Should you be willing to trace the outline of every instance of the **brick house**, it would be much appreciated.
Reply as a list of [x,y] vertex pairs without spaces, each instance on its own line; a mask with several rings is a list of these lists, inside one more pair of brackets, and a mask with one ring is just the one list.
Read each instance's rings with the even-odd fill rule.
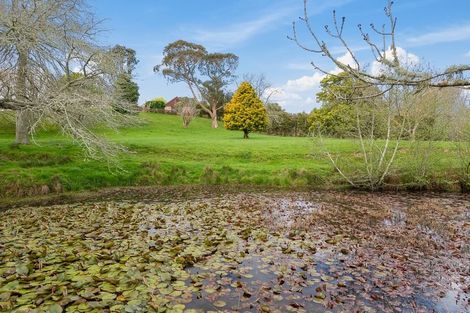
[[176,113],[176,107],[178,104],[180,100],[180,98],[178,97],[176,97],[174,98],[165,104],[164,111],[167,113]]

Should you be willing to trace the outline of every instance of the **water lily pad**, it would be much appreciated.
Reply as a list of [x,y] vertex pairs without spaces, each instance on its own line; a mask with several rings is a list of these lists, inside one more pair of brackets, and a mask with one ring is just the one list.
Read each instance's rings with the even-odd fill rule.
[[226,306],[226,302],[219,300],[214,302],[213,301],[213,305],[218,308],[222,308]]
[[48,311],[50,313],[61,313],[63,312],[63,308],[58,304],[53,304],[49,306]]

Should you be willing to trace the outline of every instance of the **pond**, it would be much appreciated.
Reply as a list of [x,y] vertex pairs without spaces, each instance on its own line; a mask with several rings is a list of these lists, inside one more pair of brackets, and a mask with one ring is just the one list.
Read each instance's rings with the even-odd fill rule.
[[457,195],[376,194],[329,192],[268,192],[203,194],[162,201],[155,197],[75,203],[40,207],[23,207],[0,212],[0,310],[8,312],[470,312],[470,198]]

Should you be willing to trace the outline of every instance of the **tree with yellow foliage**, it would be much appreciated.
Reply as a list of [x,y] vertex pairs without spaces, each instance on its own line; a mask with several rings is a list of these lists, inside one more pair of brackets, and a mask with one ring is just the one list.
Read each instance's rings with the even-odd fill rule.
[[253,131],[260,131],[265,129],[268,123],[268,118],[266,109],[264,106],[262,101],[260,100],[251,84],[247,82],[243,82],[236,91],[231,100],[225,107],[224,124],[226,129],[231,130],[243,130],[245,139],[249,139],[249,133]]

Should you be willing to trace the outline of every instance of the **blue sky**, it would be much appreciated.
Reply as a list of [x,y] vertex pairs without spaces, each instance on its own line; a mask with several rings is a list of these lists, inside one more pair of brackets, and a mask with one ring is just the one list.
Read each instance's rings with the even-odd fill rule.
[[[335,68],[319,55],[313,55],[299,48],[286,37],[292,33],[290,24],[303,13],[303,0],[239,0],[235,1],[197,0],[90,0],[90,4],[100,18],[105,19],[103,26],[108,30],[101,35],[100,41],[106,45],[122,44],[136,50],[140,61],[136,73],[136,80],[140,88],[141,102],[160,96],[170,99],[175,96],[190,95],[184,84],[169,85],[163,77],[153,73],[152,68],[161,61],[163,48],[170,42],[181,39],[202,44],[211,52],[232,52],[240,56],[240,65],[237,73],[240,77],[245,73],[264,74],[277,91],[274,99],[291,112],[310,111],[317,106],[315,96],[322,76],[309,65],[312,60],[331,71]],[[396,0],[394,13],[398,18],[397,39],[403,55],[424,65],[429,63],[438,68],[448,65],[470,63],[470,0]],[[310,14],[313,25],[321,31],[323,25],[331,23],[331,11],[336,8],[339,16],[348,16],[346,37],[359,56],[362,63],[367,64],[372,61],[370,53],[365,47],[356,28],[357,24],[369,25],[372,21],[381,26],[386,20],[382,11],[387,0],[309,0]],[[337,43],[331,42],[330,47],[341,57],[345,53]],[[307,45],[311,40],[305,32],[300,32],[301,37]]]

